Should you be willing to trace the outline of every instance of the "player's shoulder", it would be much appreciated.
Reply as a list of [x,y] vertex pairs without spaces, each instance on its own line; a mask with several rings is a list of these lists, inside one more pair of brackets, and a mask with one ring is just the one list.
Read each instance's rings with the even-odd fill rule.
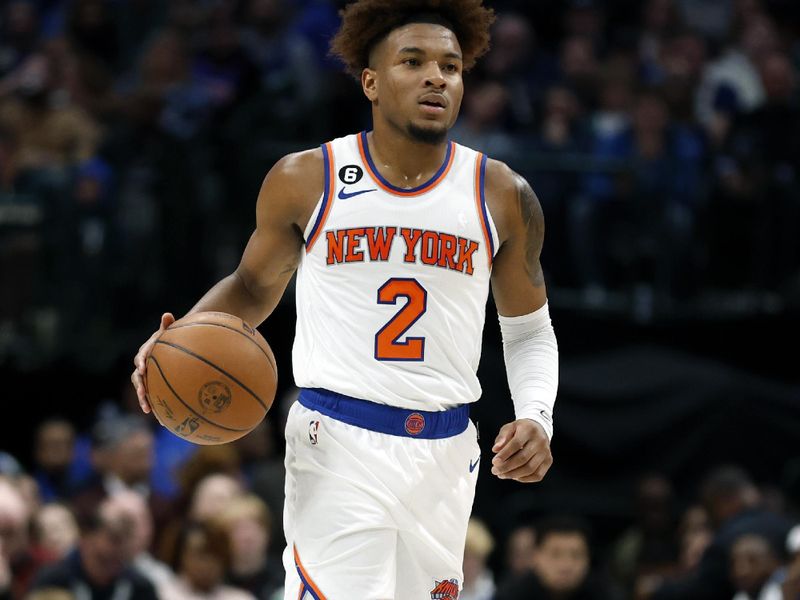
[[267,178],[277,182],[290,184],[294,187],[301,188],[309,184],[313,185],[315,179],[319,178],[321,184],[324,177],[324,158],[321,148],[317,147],[288,154],[279,159],[267,174]]
[[498,229],[501,238],[505,238],[504,232],[511,230],[521,220],[527,220],[533,215],[541,215],[541,207],[537,197],[528,181],[521,175],[513,170],[504,162],[489,158],[486,165],[485,185],[487,202]]
[[262,184],[258,199],[259,211],[270,210],[274,215],[276,211],[298,224],[304,223],[310,216],[324,189],[324,175],[323,156],[320,147],[287,154],[278,160],[267,173]]

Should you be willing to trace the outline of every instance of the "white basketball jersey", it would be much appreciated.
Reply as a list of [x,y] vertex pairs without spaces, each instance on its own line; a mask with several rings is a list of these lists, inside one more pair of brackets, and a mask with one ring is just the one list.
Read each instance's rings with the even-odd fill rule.
[[370,155],[365,131],[324,144],[325,189],[305,230],[305,246],[297,277],[297,327],[293,353],[294,377],[298,388],[322,388],[350,396],[404,408],[435,411],[478,400],[482,392],[476,374],[479,363],[492,260],[499,245],[496,231],[485,202],[484,187],[486,156],[450,141],[443,164],[428,182],[413,189],[397,188],[380,175]]

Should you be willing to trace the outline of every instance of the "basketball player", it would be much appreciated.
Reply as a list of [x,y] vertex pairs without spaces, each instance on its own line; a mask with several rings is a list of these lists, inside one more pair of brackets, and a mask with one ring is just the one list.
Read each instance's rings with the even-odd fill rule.
[[[557,347],[548,312],[545,285],[539,260],[544,230],[541,207],[529,185],[505,165],[446,139],[456,119],[463,95],[462,75],[487,48],[493,13],[477,0],[360,0],[347,6],[332,48],[358,79],[372,107],[373,130],[330,141],[319,148],[285,156],[267,173],[257,201],[257,225],[236,271],[213,287],[191,311],[224,311],[257,326],[271,314],[296,269],[297,326],[293,355],[294,378],[301,391],[286,426],[286,599],[395,600],[457,597],[462,579],[461,564],[480,455],[468,407],[482,392],[476,377],[489,283],[500,315],[508,377],[517,420],[502,427],[493,448],[492,473],[524,483],[540,481],[552,463],[549,445],[558,374]],[[139,349],[132,378],[144,411],[150,411],[143,383],[147,357],[158,334],[175,320],[165,313],[159,330]]]

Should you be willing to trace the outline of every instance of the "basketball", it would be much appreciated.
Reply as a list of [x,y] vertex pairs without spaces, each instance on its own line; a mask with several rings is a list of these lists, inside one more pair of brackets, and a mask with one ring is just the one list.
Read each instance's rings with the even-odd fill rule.
[[151,407],[159,423],[177,436],[201,445],[218,445],[238,439],[250,432],[262,421],[273,402],[277,384],[277,371],[274,356],[268,344],[258,331],[236,316],[217,312],[199,312],[178,320],[159,336],[148,359],[146,375],[146,385]]

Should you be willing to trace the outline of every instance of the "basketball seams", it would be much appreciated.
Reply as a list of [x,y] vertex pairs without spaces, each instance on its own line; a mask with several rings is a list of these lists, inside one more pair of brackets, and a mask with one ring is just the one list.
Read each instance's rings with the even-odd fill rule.
[[172,386],[163,371],[156,357],[151,354],[147,359],[153,361],[162,379],[177,400],[188,410],[202,420],[209,424],[222,429],[233,432],[249,432],[251,428],[234,428],[217,423],[211,420],[199,413],[190,405],[186,403]]
[[[224,328],[234,332],[240,335],[252,343],[256,345],[269,362],[277,377],[277,368],[273,357],[255,340],[243,332],[231,326],[219,323],[209,322],[195,322],[179,325],[172,325],[164,332],[193,326],[211,326]],[[222,315],[226,313],[213,313]]]
[[225,370],[205,358],[185,347],[169,341],[164,341],[159,338],[155,343],[156,345],[161,344],[168,346],[185,353],[204,363],[218,371],[234,382],[251,395],[262,407],[266,412],[270,408],[248,387],[237,378],[229,373]]

